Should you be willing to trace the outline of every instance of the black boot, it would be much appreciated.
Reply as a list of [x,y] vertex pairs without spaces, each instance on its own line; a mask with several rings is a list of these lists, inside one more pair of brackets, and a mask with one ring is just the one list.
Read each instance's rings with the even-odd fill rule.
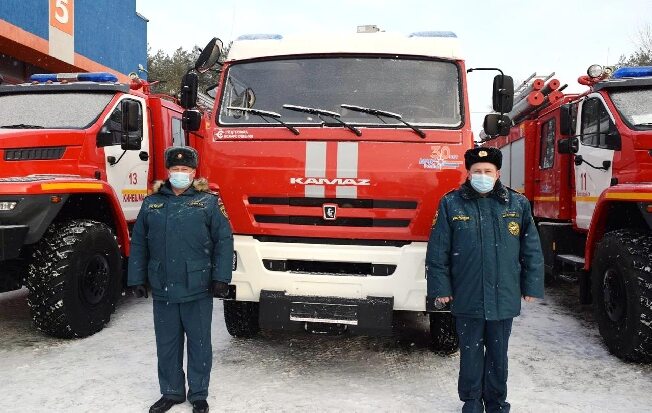
[[192,402],[193,408],[193,413],[208,413],[209,411],[209,406],[206,400],[199,400]]
[[167,411],[174,405],[179,404],[184,402],[184,400],[176,400],[170,399],[164,396],[163,396],[149,408],[149,413],[162,413]]

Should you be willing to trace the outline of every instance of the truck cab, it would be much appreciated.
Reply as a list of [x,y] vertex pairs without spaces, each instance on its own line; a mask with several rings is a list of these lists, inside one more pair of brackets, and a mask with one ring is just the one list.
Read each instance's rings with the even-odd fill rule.
[[[217,182],[234,230],[235,248],[233,280],[235,297],[223,305],[228,332],[236,336],[253,336],[260,327],[291,330],[318,330],[326,327],[366,334],[386,334],[391,331],[393,310],[420,312],[426,311],[425,253],[427,240],[440,197],[465,180],[463,153],[473,145],[468,103],[465,65],[459,54],[457,37],[451,32],[423,32],[406,35],[376,31],[316,36],[244,35],[234,41],[223,63],[204,158],[204,171],[211,181]],[[442,346],[457,348],[450,313],[434,313],[432,334]]]
[[580,302],[593,305],[600,332],[609,350],[625,360],[652,361],[652,309],[649,304],[652,300],[652,176],[652,67],[626,67],[613,71],[594,64],[577,82],[590,88],[582,94],[567,94],[555,104],[534,111],[512,126],[508,139],[496,139],[486,142],[510,154],[507,164],[517,189],[521,188],[533,205],[533,213],[538,224],[548,280],[579,282]]
[[34,74],[30,83],[0,86],[0,292],[28,286],[28,298],[36,326],[45,332],[60,337],[86,336],[100,330],[108,321],[122,287],[122,260],[129,256],[129,226],[136,218],[150,183],[158,176],[164,176],[161,152],[176,139],[181,145],[185,135],[181,127],[182,109],[172,98],[150,94],[148,84],[134,75],[131,84],[118,83],[116,77],[111,73]]

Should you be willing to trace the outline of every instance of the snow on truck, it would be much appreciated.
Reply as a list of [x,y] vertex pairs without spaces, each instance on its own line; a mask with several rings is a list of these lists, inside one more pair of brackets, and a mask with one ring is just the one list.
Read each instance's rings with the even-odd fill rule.
[[181,125],[183,109],[172,98],[149,93],[149,83],[133,75],[131,84],[117,83],[117,77],[108,73],[33,75],[30,83],[0,86],[0,292],[15,290],[24,285],[29,289],[28,300],[34,323],[41,330],[57,337],[83,337],[101,330],[109,319],[123,286],[123,259],[129,255],[129,226],[134,222],[152,181],[166,177],[162,152],[170,145],[196,145],[197,136],[191,133],[187,142]]
[[[578,281],[580,299],[583,304],[593,303],[595,316],[601,334],[609,350],[622,359],[634,361],[652,361],[652,67],[624,67],[614,71],[594,65],[577,82],[590,88],[585,93],[563,95],[552,81],[544,86],[543,79],[535,78],[516,91],[514,109],[509,115],[514,122],[507,136],[488,140],[482,144],[500,148],[505,154],[501,179],[508,185],[523,192],[533,204],[533,213],[538,224],[548,280]],[[501,126],[494,122],[486,131],[490,135],[498,133]]]
[[[420,32],[408,36],[363,29],[354,34],[320,36],[246,35],[234,40],[223,63],[212,114],[203,158],[204,174],[218,184],[235,234],[233,271],[234,299],[224,301],[224,317],[228,332],[234,336],[253,336],[261,328],[318,331],[346,331],[371,335],[391,332],[394,311],[424,312],[435,308],[427,305],[424,264],[426,244],[440,197],[465,180],[463,153],[473,145],[464,61],[459,57],[457,36],[450,32]],[[432,338],[437,350],[452,351],[458,347],[450,312],[430,312]],[[196,93],[196,77],[189,75],[183,82],[182,98]],[[184,116],[193,119],[192,108]]]

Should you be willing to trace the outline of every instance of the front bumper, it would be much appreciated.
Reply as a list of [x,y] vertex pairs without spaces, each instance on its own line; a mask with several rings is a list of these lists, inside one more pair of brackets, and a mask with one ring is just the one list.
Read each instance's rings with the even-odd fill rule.
[[335,297],[298,296],[287,295],[284,291],[275,291],[263,290],[260,294],[260,310],[259,323],[262,328],[281,330],[298,331],[306,329],[309,323],[338,325],[355,334],[373,335],[375,336],[392,335],[393,297],[367,297],[363,299],[350,299]]
[[44,194],[30,195],[26,194],[14,195],[0,194],[0,202],[17,202],[13,209],[0,211],[0,261],[17,258],[24,244],[32,244],[40,240],[50,224],[58,214],[69,195],[61,195],[58,203],[51,203],[51,194]]
[[0,225],[0,261],[8,260],[18,258],[28,232],[29,227],[25,225]]

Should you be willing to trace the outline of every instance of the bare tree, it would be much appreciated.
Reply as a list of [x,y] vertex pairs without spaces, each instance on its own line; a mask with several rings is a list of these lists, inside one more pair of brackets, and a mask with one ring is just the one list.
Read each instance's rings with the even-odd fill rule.
[[621,55],[617,67],[628,66],[645,66],[652,65],[652,28],[650,24],[647,24],[639,30],[636,42],[637,50],[629,56]]

